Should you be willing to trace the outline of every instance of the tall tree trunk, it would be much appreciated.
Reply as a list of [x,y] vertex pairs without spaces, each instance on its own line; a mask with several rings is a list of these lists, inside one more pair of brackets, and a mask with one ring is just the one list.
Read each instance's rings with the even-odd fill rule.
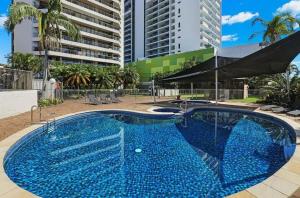
[[44,98],[46,97],[45,92],[46,94],[46,83],[48,79],[48,57],[49,59],[48,54],[48,49],[45,49],[44,59],[43,78],[42,97]]

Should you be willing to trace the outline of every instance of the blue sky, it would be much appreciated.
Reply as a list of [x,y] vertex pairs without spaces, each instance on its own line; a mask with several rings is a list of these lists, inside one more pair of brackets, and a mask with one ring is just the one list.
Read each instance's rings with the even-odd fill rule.
[[6,59],[5,56],[11,52],[11,41],[10,36],[4,28],[3,30],[3,24],[6,18],[8,7],[8,6],[11,1],[12,0],[0,0],[0,63],[6,63]]
[[[260,17],[267,20],[270,20],[276,12],[280,11],[283,12],[291,12],[295,16],[300,18],[300,0],[223,0],[223,7],[222,11],[223,21],[223,25],[222,29],[223,35],[223,39],[222,46],[225,47],[245,44],[261,42],[262,36],[260,35],[253,40],[249,40],[249,36],[254,32],[263,30],[261,26],[257,24],[254,28],[251,24],[252,20],[257,17]],[[300,67],[300,55],[293,61]]]
[[[222,46],[225,47],[238,45],[252,43],[261,42],[261,35],[252,40],[249,40],[249,37],[253,32],[262,30],[260,26],[258,25],[254,27],[251,26],[251,21],[256,17],[261,17],[267,20],[271,19],[274,14],[278,11],[289,11],[294,15],[300,18],[300,0],[223,0],[223,7],[222,11],[223,19],[223,41]],[[1,0],[0,5],[0,63],[6,63],[6,59],[5,56],[9,54],[11,50],[11,45],[10,36],[3,28],[3,22],[7,14],[8,6],[11,0]],[[294,60],[300,67],[300,55]]]

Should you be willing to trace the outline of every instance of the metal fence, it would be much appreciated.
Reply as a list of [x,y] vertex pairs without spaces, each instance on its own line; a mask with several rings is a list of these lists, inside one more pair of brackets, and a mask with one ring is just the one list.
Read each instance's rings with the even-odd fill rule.
[[[99,89],[65,89],[58,92],[57,90],[55,93],[55,97],[59,96],[59,98],[63,98],[64,100],[71,99],[77,99],[86,97],[88,95],[92,95],[99,96],[104,94],[108,95],[112,93],[118,97],[129,96],[152,96],[154,92],[150,89],[121,89],[117,90]],[[175,98],[179,95],[185,99],[196,99],[211,100],[215,100],[215,89],[193,89],[195,90],[187,89],[155,89],[155,95],[160,98],[167,97]],[[244,99],[244,90],[240,89],[219,89],[218,92],[218,99],[222,100],[237,99]],[[264,90],[248,90],[248,97],[256,97],[261,98],[264,94]]]
[[7,68],[0,68],[0,90],[20,89],[24,89],[27,90],[32,89],[32,83],[33,75],[31,71],[26,71],[13,69]]

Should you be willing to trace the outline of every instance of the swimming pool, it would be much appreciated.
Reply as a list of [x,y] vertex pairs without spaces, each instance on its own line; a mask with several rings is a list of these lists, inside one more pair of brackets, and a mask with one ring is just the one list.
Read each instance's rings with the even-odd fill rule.
[[285,123],[275,118],[254,113],[210,108],[193,110],[184,116],[150,115],[120,111],[109,111],[84,113],[58,120],[55,125],[38,129],[18,141],[7,153],[4,162],[5,171],[12,181],[21,187],[41,197],[97,197],[101,196],[132,197],[151,197],[155,196],[170,197],[222,197],[243,190],[264,180],[270,176],[287,162],[295,150],[295,132]]

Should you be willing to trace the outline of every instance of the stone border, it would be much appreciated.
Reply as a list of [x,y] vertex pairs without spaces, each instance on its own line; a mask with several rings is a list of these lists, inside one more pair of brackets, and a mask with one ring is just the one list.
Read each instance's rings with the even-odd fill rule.
[[[264,114],[273,116],[288,123],[296,131],[297,139],[297,144],[295,152],[293,156],[288,163],[287,163],[279,170],[273,175],[261,183],[233,195],[227,197],[234,198],[242,198],[263,197],[261,198],[270,197],[288,197],[292,196],[295,191],[300,188],[300,124],[288,118],[277,115],[272,113],[259,111],[258,110],[254,112],[256,112]],[[3,166],[4,160],[6,153],[10,148],[13,145],[20,139],[34,130],[38,128],[43,126],[43,124],[37,124],[24,129],[16,133],[1,141],[0,142],[0,198],[8,198],[23,197],[21,198],[39,197],[21,188],[14,183],[6,174]],[[55,118],[57,120],[82,113],[105,111],[114,111],[129,112],[152,115],[163,115],[159,113],[126,110],[122,109],[109,109],[107,110],[102,110],[84,111],[65,115]],[[171,114],[162,114],[165,115],[173,115]],[[199,109],[202,107],[198,107]]]

